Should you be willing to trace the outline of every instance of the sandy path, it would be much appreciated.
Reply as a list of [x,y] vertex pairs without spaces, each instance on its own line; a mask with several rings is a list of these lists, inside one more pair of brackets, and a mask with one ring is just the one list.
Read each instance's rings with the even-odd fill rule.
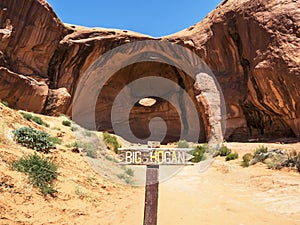
[[191,167],[187,167],[171,179],[165,182],[160,185],[159,200],[159,220],[158,224],[163,225],[171,224],[174,225],[197,225],[201,224],[218,225],[231,225],[235,224],[240,225],[265,225],[300,224],[300,176],[297,174],[288,174],[284,172],[267,170],[259,166],[248,168],[242,168],[236,163],[229,163],[222,161],[225,159],[217,159],[209,169],[203,173],[199,173],[199,169],[197,166]]
[[[158,225],[250,225],[300,225],[300,177],[299,173],[288,171],[267,170],[264,165],[257,165],[246,168],[242,168],[240,165],[242,155],[248,152],[252,152],[257,147],[263,144],[255,143],[228,143],[228,146],[239,153],[241,159],[229,162],[225,162],[224,158],[219,157],[215,159],[210,167],[204,172],[200,172],[200,165],[190,166],[186,167],[170,179],[160,184],[159,195],[159,204]],[[132,202],[124,212],[118,214],[118,206],[113,213],[116,217],[110,224],[118,224],[139,225],[143,224],[143,207],[144,193],[142,188],[137,188],[138,192],[130,196],[127,200]],[[300,143],[288,145],[274,144],[266,144],[269,148],[300,149]],[[117,221],[120,216],[121,220]]]

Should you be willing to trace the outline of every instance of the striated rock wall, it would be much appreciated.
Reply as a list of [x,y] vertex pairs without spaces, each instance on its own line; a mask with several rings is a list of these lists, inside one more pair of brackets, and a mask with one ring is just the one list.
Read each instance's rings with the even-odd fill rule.
[[10,106],[16,108],[41,113],[46,102],[48,94],[48,86],[42,82],[38,82],[30,77],[15,73],[11,71],[6,68],[0,67],[0,95],[2,100],[9,102]]
[[6,59],[4,64],[0,65],[6,67],[15,72],[25,75],[43,77],[47,77],[48,71],[48,64],[58,46],[59,42],[68,32],[67,30],[57,17],[50,6],[45,1],[29,0],[1,0],[0,5],[0,48],[3,59]]
[[169,40],[189,46],[194,49],[201,56],[214,72],[222,88],[227,103],[227,127],[226,138],[230,140],[240,140],[260,137],[271,138],[299,136],[300,96],[300,7],[299,1],[290,0],[276,1],[232,1],[228,0],[222,3],[200,23],[167,38]]
[[[226,140],[246,140],[256,138],[300,137],[300,2],[293,0],[225,0],[201,22],[176,34],[158,39],[128,31],[94,28],[88,28],[63,24],[44,0],[0,0],[0,99],[7,101],[14,107],[31,111],[50,114],[71,113],[74,95],[79,82],[85,72],[99,56],[112,49],[126,43],[143,40],[152,40],[173,42],[189,48],[203,59],[214,73],[221,87],[226,101],[227,119]],[[167,76],[178,83],[183,82],[187,86],[192,87],[183,73],[163,65],[153,65],[145,63],[119,71],[108,93],[103,93],[97,104],[97,117],[98,129],[112,130],[109,120],[109,98],[118,91],[119,85],[131,79],[130,71],[140,71],[140,77],[147,76],[150,67],[155,71],[162,71],[162,77]],[[177,113],[166,102],[162,101],[152,109],[136,106],[132,112],[136,119],[132,126],[139,137],[146,137],[149,131],[147,127],[141,129],[144,122],[156,115],[165,115],[167,123],[172,131],[168,133],[168,141],[176,140],[177,134],[180,129]],[[188,88],[187,92],[196,100],[200,101],[198,109],[201,116],[201,125],[204,131],[199,140],[204,141],[210,137],[212,124],[216,122],[211,110],[203,103],[201,90]]]

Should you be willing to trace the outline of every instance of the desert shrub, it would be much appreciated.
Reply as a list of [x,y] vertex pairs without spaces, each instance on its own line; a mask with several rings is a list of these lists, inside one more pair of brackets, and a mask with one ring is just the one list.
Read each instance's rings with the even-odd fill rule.
[[62,120],[62,124],[65,126],[69,126],[70,127],[72,123],[70,123],[72,122],[68,120],[64,120],[63,122]]
[[62,144],[62,139],[57,137],[49,137],[48,140],[54,144],[52,145],[57,145],[58,143],[58,145]]
[[197,163],[203,160],[205,160],[206,156],[205,158],[206,147],[204,146],[196,146],[193,150],[188,153],[192,155],[195,157],[191,159],[190,162]]
[[83,135],[87,137],[91,137],[93,134],[93,132],[88,130],[84,130],[83,133]]
[[71,148],[81,148],[85,153],[86,151],[86,155],[91,158],[97,158],[97,150],[95,146],[91,143],[85,142],[79,142],[77,141],[70,144],[67,144],[66,147]]
[[281,166],[284,167],[295,167],[299,173],[300,171],[300,151],[298,154],[295,150],[293,151],[288,152],[287,157],[287,159],[286,160],[282,162]]
[[33,116],[32,114],[25,112],[21,112],[21,114],[26,120],[35,122],[36,123],[40,125],[42,125],[46,127],[49,127],[49,124],[44,121],[39,117],[37,116]]
[[179,140],[177,143],[177,148],[189,148],[189,143],[185,140]]
[[21,114],[26,120],[30,121],[32,118],[32,114],[24,112],[21,112]]
[[119,145],[119,144],[116,137],[112,135],[107,132],[104,132],[103,135],[104,142],[108,145],[112,145],[114,151],[117,153]]
[[78,127],[74,126],[72,126],[71,128],[71,132],[72,131],[74,132],[78,130]]
[[268,148],[263,146],[259,146],[255,151],[253,157],[254,155],[254,159],[257,155],[259,155],[263,153],[267,153],[268,152]]
[[95,148],[91,148],[84,150],[86,151],[86,155],[91,158],[97,158],[97,152]]
[[1,101],[1,102],[4,106],[9,107],[9,103],[5,101]]
[[78,185],[76,185],[75,188],[75,194],[82,198],[89,197],[89,195],[86,189],[85,188]]
[[36,187],[38,187],[44,196],[48,194],[53,195],[56,191],[53,185],[53,181],[57,178],[58,174],[57,170],[58,166],[50,159],[46,158],[40,156],[35,153],[36,154],[32,154],[24,156],[18,160],[17,160],[12,163],[12,167],[16,170],[20,172],[24,173],[28,176],[30,183],[31,183]]
[[220,156],[224,157],[230,154],[231,153],[231,149],[226,146],[222,145],[220,149],[219,148],[219,152]]
[[129,176],[133,177],[134,175],[134,170],[130,168],[129,168],[125,170],[125,173]]
[[124,180],[126,184],[133,184],[134,183],[131,176],[130,176],[125,173],[121,173],[123,174],[117,174],[117,177],[122,180]]
[[268,148],[263,146],[259,146],[255,151],[253,157],[254,158],[256,162],[262,162],[269,156],[266,153],[268,152]]
[[76,141],[72,143],[71,143],[64,145],[68,148],[79,148],[79,145],[77,141]]
[[225,160],[228,161],[238,159],[238,153],[234,152],[236,153],[231,153],[226,156]]
[[40,125],[43,125],[43,121],[40,117],[36,116],[33,116],[31,119],[31,120]]
[[298,172],[300,173],[300,156],[299,154],[298,159],[296,163],[296,167]]
[[46,127],[49,127],[49,124],[44,121],[39,117],[37,116],[33,116],[31,119],[31,120],[40,125],[42,125]]
[[14,139],[16,141],[22,145],[29,148],[47,153],[50,151],[48,150],[54,146],[54,145],[51,141],[50,139],[49,141],[50,136],[49,134],[43,131],[39,131],[33,128],[27,127],[22,127],[18,129],[13,131]]
[[253,155],[251,153],[247,153],[241,158],[243,159],[242,164],[243,167],[249,167],[250,163],[250,162],[253,158]]
[[282,168],[280,165],[275,159],[268,158],[264,160],[264,164],[266,164],[268,169],[278,169]]

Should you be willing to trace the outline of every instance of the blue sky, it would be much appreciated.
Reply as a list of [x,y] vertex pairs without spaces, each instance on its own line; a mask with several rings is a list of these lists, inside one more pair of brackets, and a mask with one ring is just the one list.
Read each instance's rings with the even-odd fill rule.
[[110,1],[92,0],[79,1],[69,0],[48,0],[48,1],[63,22],[90,27],[101,27],[125,29],[135,31],[157,37],[171,34],[184,29],[200,21],[222,1],[220,0],[186,0],[182,1],[160,0],[148,0],[150,1],[136,0],[127,1],[121,0]]

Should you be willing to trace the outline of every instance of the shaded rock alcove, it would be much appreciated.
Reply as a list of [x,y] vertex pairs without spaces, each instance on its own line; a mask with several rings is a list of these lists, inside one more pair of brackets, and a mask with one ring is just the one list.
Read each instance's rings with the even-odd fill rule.
[[[112,107],[115,99],[121,90],[125,87],[132,98],[125,98],[123,103],[128,104],[133,106],[130,112],[129,121],[119,121],[119,123],[129,123],[130,128],[135,136],[141,139],[147,139],[151,134],[149,126],[153,118],[161,118],[166,124],[166,133],[162,143],[173,142],[179,140],[181,134],[181,130],[187,134],[190,128],[188,120],[192,120],[195,118],[190,118],[188,109],[186,107],[184,96],[180,93],[182,89],[189,95],[192,100],[197,112],[204,112],[198,113],[200,132],[197,141],[204,142],[208,140],[208,133],[204,125],[208,120],[205,116],[202,103],[196,100],[193,88],[195,81],[193,78],[174,66],[158,62],[138,62],[130,65],[120,70],[111,77],[105,84],[98,97],[95,110],[96,114],[96,122],[97,130],[108,131],[113,132],[111,113]],[[158,77],[169,79],[168,80],[180,85],[181,89],[177,90],[167,86],[157,94],[162,97],[152,96],[145,96],[155,100],[155,104],[151,106],[144,106],[138,102],[144,98],[143,92],[145,88],[155,89],[158,84],[154,83],[134,87],[135,90],[131,90],[130,83],[136,80],[147,77]],[[179,104],[180,109],[179,111],[167,100],[175,99]],[[164,130],[155,132],[165,132]],[[120,114],[124,113],[120,110]],[[159,136],[164,134],[156,134]]]

